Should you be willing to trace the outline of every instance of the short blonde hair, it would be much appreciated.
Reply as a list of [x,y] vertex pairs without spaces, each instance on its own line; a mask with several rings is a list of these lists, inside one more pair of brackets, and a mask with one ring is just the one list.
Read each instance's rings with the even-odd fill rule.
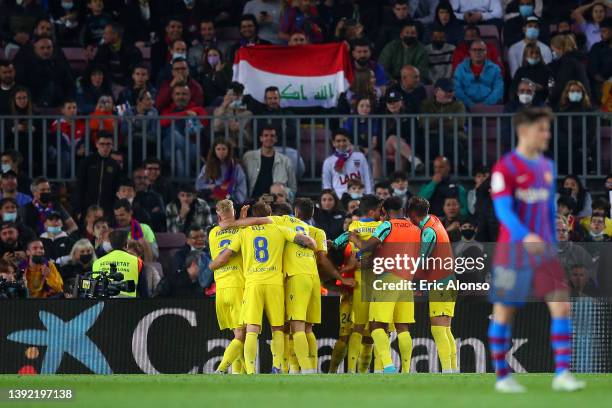
[[234,209],[232,200],[225,199],[218,202],[217,201],[216,208],[216,212],[222,214],[227,214],[232,213]]

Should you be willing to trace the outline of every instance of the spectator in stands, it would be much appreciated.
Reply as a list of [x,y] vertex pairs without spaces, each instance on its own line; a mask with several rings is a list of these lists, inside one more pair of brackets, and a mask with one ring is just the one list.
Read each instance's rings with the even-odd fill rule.
[[251,118],[252,114],[247,103],[250,98],[243,96],[244,86],[237,82],[232,82],[223,98],[222,104],[213,111],[215,118],[213,122],[213,129],[218,136],[228,134],[229,139],[235,146],[239,146],[241,137],[243,145],[250,146],[253,142],[251,131]]
[[11,96],[14,91],[16,87],[16,83],[15,79],[16,77],[15,68],[12,62],[8,61],[0,60],[0,115],[6,115],[10,114],[10,102]]
[[[33,104],[30,92],[27,88],[19,86],[15,88],[10,101],[9,114],[20,118],[8,119],[4,121],[5,147],[17,149],[27,153],[24,163],[27,168],[32,167],[35,174],[42,173],[42,167],[40,163],[42,160],[42,146],[40,142],[42,135],[42,122],[31,117],[38,115]],[[32,161],[29,160],[29,155],[30,147],[32,150]]]
[[[536,93],[537,85],[529,79],[525,78],[519,82],[515,95],[510,95],[510,100],[504,105],[504,113],[515,113],[521,110],[535,106],[540,106],[543,104],[540,100],[536,99]],[[506,130],[510,131],[509,122]]]
[[179,18],[174,16],[172,16],[167,19],[163,39],[155,43],[151,48],[151,78],[157,80],[159,73],[166,64],[172,60],[172,55],[170,51],[170,47],[174,41],[183,39],[183,24]]
[[277,152],[275,146],[278,140],[276,127],[265,125],[260,128],[259,140],[261,144],[260,149],[250,151],[244,154],[243,160],[248,181],[249,191],[249,197],[259,197],[263,194],[268,192],[272,183],[283,183],[289,188],[291,193],[297,192],[297,187],[296,176],[294,167],[288,157],[281,153]]
[[20,209],[23,222],[36,233],[40,234],[45,231],[44,223],[49,214],[56,212],[60,214],[65,227],[66,232],[72,233],[78,230],[76,223],[59,202],[51,196],[51,187],[49,181],[43,177],[39,177],[32,182],[31,189],[33,197],[33,201],[27,204]]
[[562,186],[560,190],[560,196],[569,196],[577,203],[572,213],[579,218],[591,215],[592,207],[592,199],[590,194],[578,177],[575,175],[567,175],[562,182]]
[[570,35],[557,35],[552,38],[550,45],[553,53],[553,62],[548,65],[552,72],[553,86],[550,91],[549,102],[550,106],[558,106],[561,95],[565,89],[568,81],[573,80],[581,82],[585,87],[588,95],[591,96],[590,88],[585,66],[581,62],[577,51],[577,47],[573,37]]
[[98,218],[94,223],[94,234],[95,238],[94,245],[96,256],[99,257],[103,256],[112,251],[112,247],[110,243],[109,235],[112,230],[107,219],[103,218]]
[[335,150],[333,154],[324,161],[322,173],[322,185],[323,189],[333,189],[337,196],[341,197],[348,189],[348,184],[351,179],[356,179],[361,181],[367,194],[372,194],[372,180],[368,164],[367,159],[361,152],[355,150],[351,143],[351,136],[345,129],[339,129],[334,132],[332,142]]
[[53,163],[54,169],[57,161],[61,162],[60,174],[67,178],[70,177],[71,167],[72,147],[74,145],[74,158],[77,169],[85,153],[85,144],[83,143],[86,133],[85,120],[81,119],[75,119],[78,113],[77,103],[75,99],[69,98],[63,102],[61,112],[62,116],[51,123],[50,132],[52,140],[55,141],[59,131],[60,136],[60,143],[58,147],[54,142],[48,148],[49,157],[48,160]]
[[204,107],[204,97],[202,87],[195,79],[190,76],[188,66],[186,60],[180,57],[172,61],[172,79],[164,81],[160,84],[158,93],[156,99],[156,105],[158,110],[163,113],[164,111],[172,108],[173,104],[173,96],[174,88],[178,85],[182,85],[188,87],[190,98],[187,102],[199,107]]
[[451,242],[457,242],[461,240],[460,204],[457,195],[451,195],[443,198],[443,216],[440,221],[441,221],[449,236]]
[[90,136],[93,143],[97,143],[100,134],[104,133],[108,133],[114,136],[115,130],[118,126],[118,119],[115,114],[115,107],[113,101],[112,95],[107,94],[99,97],[96,104],[95,109],[89,116],[89,120]]
[[18,207],[21,207],[31,202],[32,198],[31,196],[18,191],[18,182],[17,175],[13,170],[9,170],[0,175],[0,200],[6,198],[10,198],[14,199]]
[[135,219],[139,222],[144,224],[151,225],[151,216],[149,212],[140,205],[140,201],[135,203],[136,191],[134,182],[129,179],[125,178],[120,181],[116,194],[117,200],[126,199],[130,202]]
[[147,290],[149,294],[153,293],[157,287],[163,276],[160,264],[152,264],[153,260],[150,248],[141,241],[129,240],[127,246],[127,252],[143,261],[141,273],[142,279],[146,282]]
[[527,79],[533,82],[536,88],[535,98],[535,103],[544,103],[547,99],[549,91],[549,83],[552,78],[552,73],[549,67],[544,61],[540,48],[535,44],[526,44],[522,58],[522,63],[514,75],[510,90],[511,95],[516,94],[519,84],[523,79]]
[[[291,208],[291,204],[293,201],[293,197],[290,197],[287,189],[285,185],[281,183],[273,183],[270,187],[269,193],[273,198],[273,205],[285,205]],[[292,211],[289,211],[288,215],[292,214]]]
[[392,189],[390,184],[385,181],[381,181],[383,182],[379,182],[374,185],[374,193],[376,197],[383,201],[392,196]]
[[214,202],[228,198],[239,204],[244,202],[247,197],[247,188],[246,177],[243,168],[234,157],[232,143],[223,139],[216,139],[208,153],[208,156],[195,184],[198,193],[202,194],[208,199],[212,199]]
[[588,229],[590,222],[592,216],[600,216],[604,217],[604,233],[612,237],[612,220],[610,217],[610,203],[604,198],[599,198],[594,200],[591,206],[591,216],[588,216],[582,217],[580,220],[580,224],[584,229]]
[[0,161],[2,173],[10,170],[14,171],[17,175],[18,187],[18,191],[27,194],[31,194],[30,187],[30,180],[25,173],[21,172],[21,166],[23,161],[23,157],[19,151],[13,149],[9,149],[2,152],[0,156]]
[[155,235],[150,226],[146,224],[140,223],[133,217],[132,207],[127,199],[117,200],[114,206],[114,217],[116,228],[127,229],[129,233],[128,238],[136,241],[145,240],[150,246],[154,256],[154,258],[158,258],[159,254],[158,246],[156,240]]
[[[162,66],[156,78],[153,78],[155,84],[159,86],[162,82],[170,80],[173,78],[172,69],[174,61],[178,59],[183,59],[187,62],[187,43],[181,39],[173,40],[170,46],[170,53],[171,57],[169,61]],[[188,66],[187,72],[191,74]],[[198,73],[195,70],[194,73]]]
[[543,61],[547,64],[552,62],[552,52],[548,46],[538,40],[540,33],[540,24],[538,19],[534,16],[526,18],[523,28],[525,38],[517,42],[510,47],[508,51],[508,62],[512,78],[523,62],[524,52],[527,44],[536,44],[540,50]]
[[399,197],[402,199],[403,205],[413,196],[412,192],[408,190],[409,185],[409,181],[405,172],[399,171],[395,171],[389,178],[390,184],[393,191],[393,196]]
[[149,92],[151,97],[155,98],[157,91],[155,87],[150,82],[150,76],[148,67],[141,63],[134,66],[131,73],[131,81],[119,94],[117,101],[117,105],[129,104],[133,107],[137,105],[139,96],[141,91],[145,90]]
[[84,211],[91,205],[96,204],[101,206],[106,214],[110,214],[113,207],[114,198],[120,178],[120,169],[118,164],[110,158],[110,154],[113,148],[113,135],[105,132],[99,132],[96,144],[96,151],[86,158],[82,160],[77,173],[74,208],[78,218],[84,215]]
[[[542,18],[542,0],[516,0],[514,5],[510,3],[506,10],[506,20],[504,24],[503,33],[503,44],[507,48],[521,40],[523,35],[521,30],[525,25],[527,19],[531,17]],[[549,39],[549,35],[548,20],[542,20],[545,21],[541,24],[539,37],[543,43],[548,43]],[[513,17],[508,18],[509,15]],[[514,10],[514,12],[509,11]]]
[[321,193],[318,206],[315,210],[313,218],[315,226],[324,230],[328,239],[333,240],[344,232],[343,227],[345,213],[341,210],[340,201],[335,193],[333,189],[324,189]]
[[600,25],[606,17],[608,11],[612,6],[608,2],[601,0],[596,0],[588,4],[585,4],[577,8],[573,11],[571,16],[576,22],[586,37],[586,50],[589,51],[593,45],[600,41],[601,41]]
[[[567,174],[569,163],[568,164],[569,156],[573,158],[574,169],[581,169],[583,162],[583,155],[587,160],[586,165],[588,170],[595,169],[595,162],[593,154],[596,150],[596,139],[590,135],[596,135],[596,117],[584,117],[584,121],[579,115],[572,118],[562,114],[567,113],[586,113],[594,111],[587,91],[585,85],[578,81],[570,80],[566,85],[556,111],[560,113],[558,117],[557,137],[558,145],[558,159],[557,157],[558,171],[562,174]],[[585,139],[586,151],[583,151],[583,139]],[[569,145],[570,136],[573,144]],[[569,149],[572,149],[572,155],[570,156]]]
[[113,21],[112,15],[106,12],[105,10],[104,0],[87,0],[87,7],[89,10],[85,17],[84,28],[83,46],[91,50],[95,49],[101,42],[104,37],[104,28]]
[[[612,18],[605,18],[600,24],[601,41],[593,45],[588,55],[588,72],[592,82],[592,89],[594,93],[594,99],[601,99],[602,93],[602,85],[612,77]],[[0,76],[1,74],[1,65],[0,67]]]
[[28,291],[29,298],[56,298],[63,297],[63,280],[54,262],[47,259],[43,243],[39,240],[35,240],[28,243],[26,252],[27,260],[23,266],[23,271]]
[[255,16],[250,14],[241,15],[239,27],[240,35],[240,40],[231,46],[228,52],[228,63],[233,64],[235,54],[242,46],[263,45],[271,44],[258,36],[258,29],[259,27]]
[[399,90],[402,94],[405,112],[410,114],[414,113],[418,113],[422,102],[427,99],[427,92],[421,82],[421,75],[419,69],[411,65],[404,65],[400,71],[400,82]]
[[[464,114],[466,111],[465,105],[455,97],[455,87],[452,79],[447,79],[443,78],[436,81],[433,92],[433,97],[424,101],[421,105],[420,112],[426,114],[438,114],[439,118],[427,118],[421,117],[418,124],[424,133],[424,138],[429,133],[430,154],[437,156],[441,150],[440,141],[440,136],[443,136],[443,147],[442,154],[446,155],[450,157],[454,157],[454,144],[456,138],[458,149],[457,156],[462,164],[464,163],[467,144],[467,137],[465,133],[465,117],[457,116],[455,114]],[[422,147],[418,153],[424,156],[425,152],[424,143],[420,143]],[[440,130],[440,122],[442,122],[442,127]]]
[[486,57],[487,48],[485,42],[481,40],[474,40],[470,47],[470,59],[462,62],[457,68],[454,74],[456,97],[461,100],[468,109],[472,109],[475,104],[493,105],[499,103],[503,96],[503,89],[504,85],[501,71],[498,66]]
[[583,297],[594,297],[598,294],[596,285],[590,271],[587,267],[580,265],[574,265],[569,268],[570,270],[568,274],[569,280],[570,295],[572,298]]
[[160,27],[160,15],[162,15],[160,8],[156,6],[155,1],[147,0],[139,0],[137,1],[128,1],[123,4],[119,14],[119,20],[125,28],[125,32],[126,40],[136,44],[139,47],[145,44],[150,44],[155,37],[156,33]]
[[[164,203],[169,203],[174,198],[175,194],[172,184],[162,173],[162,163],[157,157],[149,157],[144,161],[145,174],[146,178],[142,186],[147,190],[152,191],[158,194],[162,197]],[[135,180],[137,189],[139,191],[138,181]]]
[[356,110],[351,113],[359,115],[357,118],[350,118],[344,123],[343,127],[352,137],[357,136],[357,146],[363,154],[367,156],[372,167],[372,172],[374,180],[382,178],[382,164],[380,139],[381,131],[381,119],[369,118],[369,115],[373,113],[373,102],[367,97],[362,97],[357,101]]
[[212,219],[210,209],[208,205],[203,199],[197,198],[195,188],[191,185],[183,184],[178,191],[177,198],[171,202],[166,207],[166,215],[167,231],[175,233],[180,232],[187,233],[190,229],[191,225],[199,225],[205,227],[212,224]]
[[[605,223],[605,217],[598,215],[594,215],[590,217],[590,221],[588,229],[588,235],[585,235],[584,242],[611,242],[611,237],[604,233]],[[592,252],[593,255],[598,255],[602,248],[598,246],[597,250]],[[589,250],[593,247],[591,246]]]
[[[471,57],[470,49],[473,42],[477,40],[482,40],[479,27],[475,25],[469,25],[465,27],[465,36],[463,41],[457,45],[452,57],[452,65],[453,71],[457,69],[458,65],[467,59]],[[492,42],[488,43],[485,42],[486,48],[486,57],[499,67],[503,76],[505,76],[505,69],[504,62],[502,62],[501,56],[497,44]]]
[[464,34],[463,24],[457,19],[450,4],[444,2],[440,2],[435,9],[435,17],[431,23],[427,27],[427,33],[424,40],[428,43],[439,42],[440,34],[437,35],[438,39],[434,39],[434,32],[444,32],[445,42],[453,46],[453,48],[463,40]]
[[[26,259],[26,249],[28,240],[26,240],[26,236],[19,233],[18,225],[14,222],[4,221],[0,224],[0,256],[4,260],[16,264]],[[28,238],[33,239],[34,235],[33,234]]]
[[468,215],[467,194],[464,187],[450,177],[451,169],[451,164],[447,157],[440,156],[434,160],[433,166],[434,168],[432,181],[422,186],[419,191],[418,195],[429,200],[431,205],[430,212],[435,215],[439,216],[443,216],[444,198],[452,196],[457,197],[460,207],[460,216]]
[[156,150],[158,117],[159,113],[155,107],[153,97],[149,90],[143,88],[137,93],[135,103],[128,106],[123,115],[121,122],[121,133],[130,141],[129,134],[131,131],[131,142],[134,147],[132,154],[133,163],[141,163],[144,158],[141,147],[146,146],[146,152],[153,152]]
[[79,113],[83,115],[89,115],[95,111],[99,100],[102,96],[112,95],[112,92],[110,80],[106,77],[105,72],[100,66],[90,66],[89,68],[81,78],[77,87],[76,96],[77,105]]
[[39,236],[43,244],[47,258],[53,261],[58,267],[66,264],[70,261],[69,253],[75,241],[73,237],[68,235],[63,229],[63,225],[60,213],[50,213],[46,218],[44,225],[45,225],[45,231]]
[[20,2],[13,2],[5,1],[0,7],[0,35],[2,40],[7,43],[11,43],[20,46],[25,46],[30,40],[30,33],[32,33],[36,23],[40,19],[44,18],[46,13],[41,5],[35,0],[24,0]]
[[[402,169],[408,163],[415,167],[415,171],[419,172],[423,170],[423,165],[421,159],[415,156],[413,161],[413,150],[411,145],[407,141],[411,140],[412,124],[415,118],[410,118],[404,115],[405,111],[403,97],[401,91],[395,87],[388,89],[385,96],[385,109],[383,113],[389,116],[386,120],[386,138],[383,142],[385,151],[383,152],[387,157],[387,162],[391,163],[395,162],[397,149],[400,154],[396,156],[400,158]],[[381,128],[385,129],[384,124]]]
[[148,214],[151,224],[149,224],[155,232],[163,232],[166,228],[164,199],[161,194],[152,189],[149,183],[146,168],[139,166],[134,169],[132,174],[134,182],[134,186],[136,194],[134,198],[134,206],[141,209]]
[[341,93],[338,98],[338,104],[337,109],[340,114],[349,114],[356,110],[358,99],[364,97],[368,97],[373,103],[373,111],[376,112],[382,109],[380,105],[382,101],[384,86],[380,87],[376,86],[376,81],[375,72],[371,70],[356,70],[354,73],[354,78],[347,91]]
[[467,193],[467,201],[468,209],[469,213],[473,215],[476,214],[477,190],[488,177],[490,177],[490,172],[489,168],[485,166],[481,166],[476,169],[474,173],[474,188],[470,189]]
[[431,44],[426,45],[430,66],[429,72],[431,81],[435,83],[439,79],[452,77],[452,56],[455,49],[455,46],[446,41],[446,34],[442,27],[438,25],[431,28]]
[[214,21],[207,19],[200,20],[200,37],[196,44],[192,44],[189,48],[187,59],[190,70],[194,73],[199,73],[203,62],[207,52],[210,48],[217,48],[221,54],[220,46],[216,37],[216,31]]
[[391,41],[384,46],[379,58],[380,63],[391,77],[397,80],[400,78],[400,71],[406,65],[411,65],[418,69],[424,82],[429,82],[429,62],[427,52],[423,44],[418,41],[418,34],[417,25],[413,22],[406,22],[400,33],[399,38]]
[[[156,289],[155,297],[193,298],[205,298],[204,287],[201,285],[200,280],[201,269],[206,269],[204,266],[200,267],[201,262],[200,259],[203,254],[199,251],[192,251],[187,257],[184,263],[176,273],[166,274],[161,280]],[[210,281],[212,281],[212,272],[209,271],[210,275]]]
[[162,142],[164,159],[170,162],[173,157],[175,166],[174,170],[175,176],[182,177],[189,176],[190,170],[197,159],[198,154],[196,140],[200,137],[203,127],[207,125],[207,120],[202,117],[207,114],[205,109],[192,101],[192,96],[189,87],[183,83],[177,83],[172,88],[172,104],[161,110],[162,117],[167,117],[160,120],[163,137]]
[[200,69],[198,79],[202,87],[205,99],[206,106],[219,105],[223,97],[226,93],[232,79],[232,65],[225,61],[220,50],[215,47],[209,47],[203,57],[201,64],[199,65]]
[[450,0],[450,3],[457,18],[467,24],[486,24],[501,25],[502,23],[503,12],[501,2],[501,0]]
[[251,0],[246,2],[242,14],[246,15],[250,14],[255,16],[259,25],[259,36],[263,39],[273,44],[282,44],[278,34],[279,30],[279,25],[283,9],[281,0]]
[[139,49],[124,38],[124,27],[118,23],[114,22],[109,24],[104,28],[103,39],[103,44],[98,49],[95,58],[91,64],[101,67],[109,77],[113,84],[124,86],[128,85],[131,72],[133,68],[142,62],[142,55]]
[[350,207],[351,201],[357,201],[357,207],[359,204],[359,202],[363,197],[365,190],[365,186],[360,178],[352,178],[347,182],[346,187],[346,191],[341,195],[340,201],[344,209],[345,207],[350,214],[351,212]]
[[95,240],[95,233],[94,224],[96,220],[104,217],[104,211],[101,206],[96,205],[92,205],[87,208],[85,215],[81,221],[80,232],[80,236],[91,241],[93,243]]
[[499,222],[497,218],[491,197],[490,176],[476,189],[476,197],[475,214],[477,217],[477,223],[478,227],[476,235],[476,240],[479,242],[494,242],[497,240],[499,229]]
[[285,10],[280,22],[278,34],[278,38],[284,41],[288,41],[290,36],[293,32],[303,32],[307,36],[310,43],[319,43],[323,42],[326,29],[324,22],[319,16],[318,11],[312,0],[298,0],[295,6]]
[[372,51],[370,42],[365,39],[356,39],[351,42],[351,57],[353,64],[353,69],[356,71],[373,71],[376,79],[376,86],[384,86],[387,82],[387,77],[383,66],[376,61],[372,56]]
[[64,284],[64,289],[65,293],[73,293],[75,283],[78,276],[86,273],[92,271],[93,264],[97,259],[93,245],[88,239],[81,239],[76,241],[70,250],[68,262],[61,266],[59,270]]
[[[416,28],[418,38],[422,38],[424,32],[423,25],[420,21],[413,20],[412,15],[415,10],[412,10],[408,0],[393,0],[392,14],[384,17],[378,35],[375,48],[379,51],[382,50],[385,45],[399,37],[407,24],[413,24]],[[390,71],[386,71],[389,75]],[[414,0],[412,0],[413,4],[414,6]],[[397,77],[397,75],[393,75],[392,76]]]
[[193,251],[199,251],[201,252],[205,250],[208,242],[208,237],[205,230],[202,226],[195,224],[191,224],[191,225],[186,233],[186,244],[174,254],[171,264],[171,269],[168,274],[172,274],[177,273],[185,261],[188,255]]

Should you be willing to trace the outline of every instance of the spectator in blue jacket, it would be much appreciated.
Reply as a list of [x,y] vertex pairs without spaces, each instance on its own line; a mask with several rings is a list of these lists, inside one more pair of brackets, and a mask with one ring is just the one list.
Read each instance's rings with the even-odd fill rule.
[[457,68],[454,74],[456,97],[463,102],[469,110],[476,104],[494,105],[501,101],[503,94],[503,80],[500,68],[490,60],[486,58],[486,45],[484,41],[480,40],[475,40],[470,47],[470,58],[463,61]]

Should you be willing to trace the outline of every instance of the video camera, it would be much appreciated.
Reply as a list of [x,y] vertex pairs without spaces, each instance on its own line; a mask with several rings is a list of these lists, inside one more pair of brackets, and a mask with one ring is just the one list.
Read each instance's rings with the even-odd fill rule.
[[0,277],[0,299],[12,299],[27,298],[27,291],[25,287],[22,282],[16,281],[9,281],[2,277]]
[[122,292],[133,292],[137,289],[133,280],[124,281],[124,275],[117,271],[117,267],[115,263],[111,263],[109,272],[99,271],[95,271],[89,272],[84,275],[78,277],[75,287],[75,297],[89,299],[110,298],[118,295]]

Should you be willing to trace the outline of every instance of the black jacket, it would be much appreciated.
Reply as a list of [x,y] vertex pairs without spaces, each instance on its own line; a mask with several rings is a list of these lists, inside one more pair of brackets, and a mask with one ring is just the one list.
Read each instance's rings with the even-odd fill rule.
[[552,76],[552,71],[545,63],[541,63],[531,66],[533,65],[522,66],[516,71],[510,88],[509,95],[515,95],[520,81],[524,78],[529,79],[541,87],[541,88],[536,91],[536,99],[542,102],[546,101],[549,93],[548,84]]
[[92,62],[92,66],[102,67],[113,82],[124,86],[128,84],[131,77],[131,71],[133,67],[142,62],[142,55],[139,49],[123,40],[118,52],[113,51],[110,44],[106,44],[99,47],[95,58]]
[[64,60],[53,57],[47,60],[43,60],[34,55],[29,55],[16,63],[17,83],[27,87],[32,93],[33,102],[39,107],[57,107],[61,105],[63,101],[69,97],[73,97],[75,93],[75,86],[73,76],[70,67]]
[[174,274],[180,272],[185,266],[185,262],[188,255],[192,250],[189,245],[185,245],[185,246],[178,250],[174,255],[172,259],[171,266],[171,270],[166,274]]
[[585,87],[590,96],[591,94],[589,80],[587,74],[586,69],[579,59],[579,54],[576,52],[570,52],[565,54],[557,60],[550,63],[549,66],[552,72],[554,80],[554,85],[550,95],[550,105],[555,106],[559,103],[560,98],[567,83],[571,80],[576,80],[581,82]]
[[159,283],[156,290],[156,297],[194,298],[205,298],[204,290],[200,285],[197,279],[193,282],[184,268],[177,272],[179,273],[169,274],[165,275]]
[[48,237],[44,234],[40,238],[43,244],[45,251],[45,256],[55,262],[59,258],[70,254],[70,252],[75,241],[74,238],[64,233],[59,237],[58,237],[53,240]]
[[96,152],[81,161],[77,175],[76,190],[74,207],[77,213],[84,213],[90,205],[97,204],[101,206],[104,210],[105,214],[112,214],[113,205],[115,200],[115,195],[120,181],[121,173],[119,165],[111,157],[103,158]]
[[345,213],[341,211],[328,211],[317,209],[313,217],[315,226],[325,231],[327,239],[332,240],[336,238],[344,232],[343,227],[344,223]]

